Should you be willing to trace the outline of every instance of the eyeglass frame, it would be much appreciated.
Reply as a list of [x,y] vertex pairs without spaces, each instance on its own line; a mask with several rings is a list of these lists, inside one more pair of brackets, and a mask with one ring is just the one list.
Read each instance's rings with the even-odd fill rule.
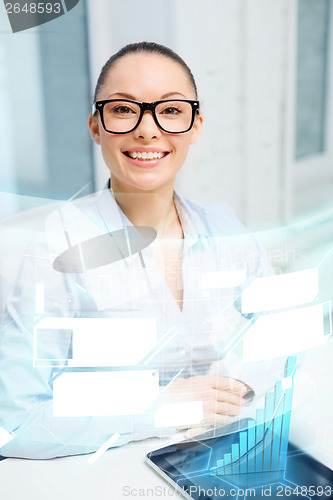
[[[197,113],[198,115],[200,111],[199,107],[200,105],[198,100],[174,99],[161,100],[153,102],[143,102],[127,99],[109,99],[107,100],[100,100],[95,102],[92,107],[92,117],[98,110],[100,115],[100,116],[103,127],[106,132],[116,134],[125,134],[133,132],[140,124],[145,111],[150,111],[157,126],[164,132],[172,134],[178,134],[185,133],[191,130]],[[140,108],[140,113],[137,124],[133,128],[128,131],[124,132],[115,132],[107,130],[104,120],[104,108],[107,103],[112,102],[120,102],[128,102],[133,104],[137,104]],[[179,132],[172,132],[168,131],[161,126],[158,121],[155,110],[157,105],[167,102],[186,102],[191,104],[192,110],[192,116],[190,125],[187,130]]]

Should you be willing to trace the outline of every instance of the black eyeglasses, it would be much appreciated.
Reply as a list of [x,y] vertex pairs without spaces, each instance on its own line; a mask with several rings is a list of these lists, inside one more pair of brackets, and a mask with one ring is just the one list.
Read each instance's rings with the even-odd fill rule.
[[92,108],[92,115],[98,110],[100,114],[102,125],[107,132],[115,134],[125,134],[133,131],[137,128],[141,121],[145,111],[150,111],[157,126],[166,133],[178,134],[187,132],[192,128],[196,114],[199,114],[199,101],[175,99],[171,100],[164,100],[148,103],[125,99],[112,99],[106,100],[96,101]]

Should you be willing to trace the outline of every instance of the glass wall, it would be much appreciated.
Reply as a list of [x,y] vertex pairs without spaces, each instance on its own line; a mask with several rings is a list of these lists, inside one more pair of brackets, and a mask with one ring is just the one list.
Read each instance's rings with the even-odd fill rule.
[[34,198],[68,199],[86,185],[85,194],[94,190],[92,143],[87,125],[87,119],[91,105],[86,2],[81,0],[75,8],[61,17],[39,27],[13,34],[4,8],[0,12],[0,105],[6,119],[1,121],[0,182],[1,193],[12,193],[22,196],[7,197],[11,202],[5,206],[2,202],[1,216],[26,207],[26,201]]

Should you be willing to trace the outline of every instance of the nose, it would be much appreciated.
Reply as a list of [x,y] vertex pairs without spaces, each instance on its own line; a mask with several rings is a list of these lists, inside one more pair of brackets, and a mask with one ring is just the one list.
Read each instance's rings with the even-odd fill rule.
[[136,138],[149,140],[154,139],[158,139],[161,135],[161,131],[157,125],[151,112],[151,111],[146,110],[143,115],[141,120],[138,126],[134,132]]

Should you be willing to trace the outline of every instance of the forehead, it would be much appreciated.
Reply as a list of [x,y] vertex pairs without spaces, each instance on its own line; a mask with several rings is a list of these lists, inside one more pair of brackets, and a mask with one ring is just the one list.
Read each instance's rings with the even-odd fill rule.
[[195,99],[195,93],[186,70],[177,62],[163,55],[144,53],[133,53],[122,57],[112,65],[107,74],[100,92],[100,99],[106,98],[115,93],[124,93],[132,95],[135,99],[144,101],[157,100],[163,95],[173,92],[183,94],[185,98],[191,99]]

